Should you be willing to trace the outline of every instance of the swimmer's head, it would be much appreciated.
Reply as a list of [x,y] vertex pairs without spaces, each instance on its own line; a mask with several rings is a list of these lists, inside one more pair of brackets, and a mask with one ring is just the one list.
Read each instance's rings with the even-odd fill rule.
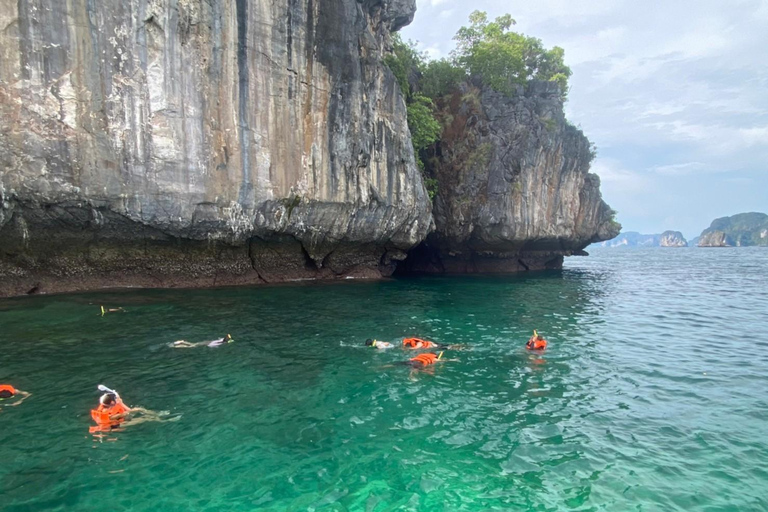
[[365,346],[374,347],[375,347],[375,341],[371,339],[367,339],[365,342]]
[[232,341],[233,341],[231,336],[232,335],[228,334],[224,337],[224,341],[228,343]]
[[5,399],[13,397],[15,395],[9,390],[5,389],[1,391],[0,392],[0,399]]
[[105,406],[108,407],[115,405],[116,401],[116,395],[112,393],[106,393],[100,397],[100,404]]

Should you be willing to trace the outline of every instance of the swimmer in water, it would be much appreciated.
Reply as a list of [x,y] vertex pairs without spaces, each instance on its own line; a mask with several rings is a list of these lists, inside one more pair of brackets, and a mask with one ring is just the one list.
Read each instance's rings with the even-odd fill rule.
[[114,308],[105,308],[104,306],[100,306],[101,312],[101,316],[103,316],[108,313],[124,312],[125,311],[122,307]]
[[165,418],[169,413],[166,411],[157,412],[141,407],[128,407],[122,400],[117,392],[106,387],[100,384],[99,389],[106,392],[100,398],[98,407],[91,410],[91,416],[97,425],[89,428],[89,433],[100,433],[109,432],[129,426],[151,421],[161,422],[179,420],[180,416],[169,418]]
[[526,343],[526,349],[536,351],[543,351],[547,346],[548,342],[534,330],[533,335]]
[[458,359],[442,359],[443,353],[442,350],[439,354],[431,353],[423,353],[406,361],[402,361],[392,364],[383,366],[383,368],[390,368],[396,366],[406,366],[412,368],[409,377],[411,380],[415,380],[415,373],[419,371],[428,371],[433,369],[437,363],[441,363],[454,361],[458,361]]
[[[32,395],[31,393],[14,388],[11,384],[0,384],[0,406],[5,407],[18,406],[27,398]],[[13,400],[10,402],[5,402],[9,400]]]
[[430,341],[418,338],[405,338],[403,341],[403,347],[407,349],[426,349],[449,350],[464,350],[465,346],[456,344],[450,345],[440,344]]
[[174,342],[169,345],[173,348],[192,348],[200,346],[207,346],[211,348],[215,348],[226,344],[234,342],[234,341],[229,333],[225,337],[211,341],[206,341],[194,343],[189,342],[184,340],[179,340]]
[[369,339],[365,341],[365,346],[375,348],[380,350],[394,348],[394,345],[391,343],[383,341]]

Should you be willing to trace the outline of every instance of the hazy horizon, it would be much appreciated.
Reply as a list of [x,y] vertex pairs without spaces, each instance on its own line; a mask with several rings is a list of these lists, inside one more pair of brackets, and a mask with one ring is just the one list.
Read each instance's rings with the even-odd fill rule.
[[541,0],[535,3],[513,3],[496,0],[480,0],[468,4],[457,0],[417,0],[418,8],[413,23],[401,31],[404,39],[418,41],[418,47],[434,58],[448,57],[453,47],[452,37],[473,10],[486,10],[491,18],[507,13],[517,20],[515,30],[541,39],[546,46],[564,47],[566,61],[573,71],[565,114],[598,146],[598,156],[591,169],[601,177],[603,197],[617,212],[624,232],[660,233],[666,230],[681,231],[687,239],[697,236],[716,218],[752,211],[768,213],[768,196],[765,192],[768,151],[768,74],[764,50],[768,45],[768,1],[738,0],[728,4],[707,0],[691,5],[654,1],[642,4],[621,0]]

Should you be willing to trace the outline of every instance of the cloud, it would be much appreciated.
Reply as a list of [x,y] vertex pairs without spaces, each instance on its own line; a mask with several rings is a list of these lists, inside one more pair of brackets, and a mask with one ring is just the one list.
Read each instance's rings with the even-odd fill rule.
[[[694,2],[607,0],[543,0],[510,4],[507,0],[476,0],[468,4],[450,0],[419,0],[415,22],[404,30],[406,37],[421,41],[420,48],[439,58],[450,54],[456,29],[465,24],[471,10],[486,10],[491,18],[509,12],[518,22],[515,29],[541,39],[546,46],[562,46],[573,73],[566,113],[598,147],[599,156],[592,169],[602,177],[604,197],[619,212],[626,229],[675,229],[695,233],[736,206],[768,212],[768,195],[755,185],[768,174],[768,71],[764,52],[768,45],[768,0],[698,0]],[[662,225],[665,219],[679,219],[681,226]]]
[[685,162],[687,163],[655,166],[650,169],[657,174],[668,175],[687,175],[697,171],[700,171],[706,166],[700,162]]
[[768,146],[768,126],[764,126],[762,127],[748,128],[739,130],[739,133],[743,139],[745,145],[750,146],[756,145],[763,146]]
[[591,171],[600,176],[603,187],[615,192],[636,192],[648,189],[651,184],[647,178],[641,173],[623,168],[621,162],[614,159],[602,158],[598,158],[593,164]]

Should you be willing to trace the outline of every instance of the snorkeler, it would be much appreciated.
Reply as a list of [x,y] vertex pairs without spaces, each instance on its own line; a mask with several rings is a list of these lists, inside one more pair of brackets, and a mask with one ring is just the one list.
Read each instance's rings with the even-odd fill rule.
[[533,336],[527,341],[526,345],[526,349],[531,350],[542,350],[546,349],[548,342],[534,330],[533,332]]
[[394,345],[391,343],[377,340],[367,339],[365,342],[365,346],[380,349],[387,349],[394,348]]
[[14,388],[12,385],[6,384],[0,384],[0,402],[4,402],[9,399],[19,398],[10,403],[0,403],[0,406],[7,407],[20,405],[23,401],[31,395],[31,393]]
[[211,341],[205,341],[201,342],[193,343],[183,340],[179,340],[172,343],[169,345],[173,348],[192,348],[205,345],[206,346],[213,348],[221,346],[225,344],[234,342],[234,341],[229,333],[225,337]]
[[440,344],[430,341],[418,338],[405,338],[403,341],[403,347],[407,349],[426,349],[449,350],[465,350],[465,345],[453,344],[450,345]]
[[166,419],[162,416],[167,416],[167,412],[157,412],[146,409],[142,407],[131,407],[126,406],[117,392],[100,384],[97,388],[105,393],[100,398],[98,407],[91,410],[91,417],[98,425],[89,427],[89,433],[97,433],[108,432],[128,426],[150,421],[158,421],[158,422],[179,420],[180,416]]
[[122,312],[126,312],[125,311],[122,307],[114,308],[105,308],[104,306],[100,306],[101,312],[101,316],[103,316],[108,313]]

